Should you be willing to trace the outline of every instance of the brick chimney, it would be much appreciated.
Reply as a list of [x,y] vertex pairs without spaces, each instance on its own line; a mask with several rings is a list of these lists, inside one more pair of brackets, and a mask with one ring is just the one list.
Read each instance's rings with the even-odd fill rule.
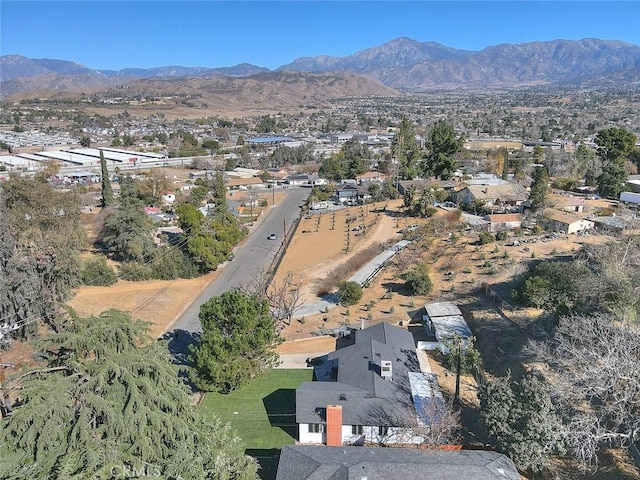
[[327,432],[326,439],[327,446],[342,446],[342,405],[327,405],[326,412],[326,416]]

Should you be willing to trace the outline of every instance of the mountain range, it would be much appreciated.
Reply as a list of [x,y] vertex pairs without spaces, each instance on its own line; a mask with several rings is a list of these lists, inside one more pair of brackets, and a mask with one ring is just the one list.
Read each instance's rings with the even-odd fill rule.
[[[330,73],[335,79],[338,74],[363,75],[380,81],[381,85],[402,91],[414,92],[445,88],[468,88],[513,87],[537,85],[561,85],[598,86],[626,85],[640,82],[640,47],[622,41],[593,39],[584,39],[576,41],[560,40],[491,46],[479,51],[459,50],[434,42],[421,42],[402,37],[378,46],[360,51],[345,57],[320,56],[299,58],[274,70],[245,63],[230,67],[198,67],[164,66],[149,69],[129,68],[118,70],[95,70],[71,61],[48,59],[32,59],[17,55],[0,56],[0,94],[5,97],[21,92],[48,91],[100,88],[147,79],[159,81],[180,78],[220,79],[225,78],[253,78],[257,81],[282,80],[288,72],[303,72],[317,74]],[[289,77],[305,83],[318,76],[296,76]],[[345,95],[360,93],[356,91]]]

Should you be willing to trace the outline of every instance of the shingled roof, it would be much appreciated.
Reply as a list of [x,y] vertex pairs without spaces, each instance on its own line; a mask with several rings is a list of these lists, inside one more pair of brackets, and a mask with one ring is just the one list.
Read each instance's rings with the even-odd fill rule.
[[432,449],[418,449],[379,447],[375,448],[355,447],[334,447],[299,445],[285,445],[281,452],[276,480],[348,480],[365,478],[369,480],[400,480],[426,478],[445,480],[471,479],[476,480],[519,480],[520,477],[512,461],[504,455],[489,451],[452,451]]
[[[355,344],[330,353],[322,358],[324,365],[317,370],[333,373],[328,381],[303,382],[296,391],[296,423],[323,423],[325,419],[325,406],[330,405],[342,405],[343,424],[360,425],[377,425],[396,426],[415,422],[416,414],[413,404],[409,372],[420,372],[420,365],[416,354],[413,336],[406,330],[383,323],[355,332]],[[381,377],[381,361],[389,361],[392,365],[392,376],[388,380]]]

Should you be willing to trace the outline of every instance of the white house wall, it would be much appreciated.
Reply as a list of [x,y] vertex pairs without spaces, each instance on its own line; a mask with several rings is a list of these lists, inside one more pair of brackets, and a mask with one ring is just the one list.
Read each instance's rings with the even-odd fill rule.
[[303,423],[299,423],[299,442],[303,444],[326,444],[326,434],[322,432],[318,433],[309,432],[309,424]]
[[[377,444],[381,443],[388,444],[421,444],[423,439],[410,429],[395,427],[390,427],[386,436],[379,436],[379,426],[363,426],[363,432],[360,436],[352,434],[352,425],[342,425],[342,443],[346,445],[361,444],[365,443],[370,444]],[[309,424],[300,423],[299,426],[299,432],[298,439],[300,444],[326,444],[326,433],[313,433],[309,432]]]

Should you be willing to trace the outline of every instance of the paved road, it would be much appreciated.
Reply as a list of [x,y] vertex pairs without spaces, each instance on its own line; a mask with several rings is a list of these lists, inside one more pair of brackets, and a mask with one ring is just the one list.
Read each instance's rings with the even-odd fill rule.
[[[284,238],[284,229],[289,230],[300,213],[300,206],[304,204],[310,190],[305,188],[287,188],[287,194],[275,208],[270,209],[245,241],[237,249],[232,260],[223,267],[221,273],[185,311],[174,326],[174,333],[179,330],[181,336],[183,331],[192,334],[201,332],[201,326],[198,317],[200,306],[213,296],[219,295],[226,291],[250,284],[252,280],[260,270],[266,270],[273,259]],[[268,240],[267,237],[274,232],[277,236],[277,240]]]

